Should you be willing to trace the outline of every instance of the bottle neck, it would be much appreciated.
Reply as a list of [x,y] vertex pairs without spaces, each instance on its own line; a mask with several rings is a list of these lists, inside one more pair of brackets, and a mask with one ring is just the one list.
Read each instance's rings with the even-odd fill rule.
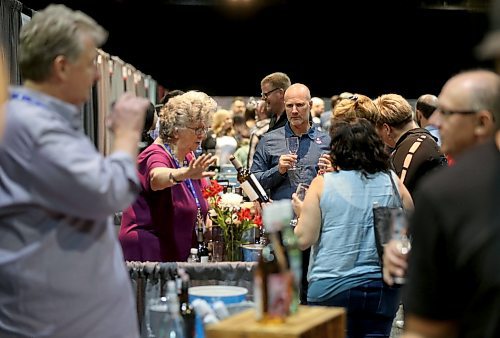
[[179,298],[181,304],[184,303],[188,303],[189,301],[188,291],[189,287],[189,282],[185,281],[182,282],[181,292]]
[[204,244],[203,228],[202,230],[202,228],[198,228],[197,231],[197,240],[199,244]]

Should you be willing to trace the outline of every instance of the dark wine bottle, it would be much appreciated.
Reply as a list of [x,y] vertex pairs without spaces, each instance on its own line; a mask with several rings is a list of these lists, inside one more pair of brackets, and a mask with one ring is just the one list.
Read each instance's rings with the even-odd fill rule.
[[203,227],[198,227],[197,230],[198,251],[198,257],[200,262],[203,263],[208,263],[209,253],[208,247],[207,246],[204,241],[203,231]]
[[237,179],[241,187],[251,201],[258,201],[261,203],[266,203],[270,201],[265,191],[254,175],[247,168],[243,168],[242,164],[233,156],[231,154],[230,160],[233,165],[237,171]]
[[185,273],[181,275],[182,281],[181,292],[179,297],[180,305],[180,313],[184,320],[185,328],[186,338],[195,338],[195,311],[193,307],[190,303],[188,298],[189,280],[189,275]]

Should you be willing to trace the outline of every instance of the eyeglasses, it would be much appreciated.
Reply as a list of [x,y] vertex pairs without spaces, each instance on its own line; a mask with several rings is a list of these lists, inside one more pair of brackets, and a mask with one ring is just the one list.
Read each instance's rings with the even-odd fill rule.
[[187,126],[186,127],[186,128],[193,130],[197,136],[200,136],[206,134],[208,130],[208,128],[201,127],[195,128]]
[[477,111],[455,111],[438,108],[436,109],[444,116],[449,116],[457,114],[464,115],[472,115],[477,113]]
[[261,95],[262,98],[267,99],[268,96],[275,91],[282,89],[280,88],[275,88],[267,92],[262,92]]

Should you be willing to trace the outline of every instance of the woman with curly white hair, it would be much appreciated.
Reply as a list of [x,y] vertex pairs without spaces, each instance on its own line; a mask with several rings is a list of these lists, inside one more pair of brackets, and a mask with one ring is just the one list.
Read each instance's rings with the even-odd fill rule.
[[196,243],[195,229],[198,222],[206,218],[207,204],[202,195],[202,178],[215,174],[206,170],[214,161],[212,155],[206,154],[196,158],[194,152],[200,145],[204,138],[213,113],[217,106],[216,102],[203,92],[190,91],[184,94],[171,98],[160,112],[160,130],[158,138],[138,156],[138,168],[142,191],[133,205],[124,210],[119,237],[122,246],[125,259],[132,261],[186,261],[190,250]]

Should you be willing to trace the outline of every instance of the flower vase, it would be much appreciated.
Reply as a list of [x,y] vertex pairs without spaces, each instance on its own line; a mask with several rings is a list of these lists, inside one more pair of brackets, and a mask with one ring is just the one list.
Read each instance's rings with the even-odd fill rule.
[[226,261],[241,261],[241,241],[235,240],[229,240],[225,242],[225,253]]

